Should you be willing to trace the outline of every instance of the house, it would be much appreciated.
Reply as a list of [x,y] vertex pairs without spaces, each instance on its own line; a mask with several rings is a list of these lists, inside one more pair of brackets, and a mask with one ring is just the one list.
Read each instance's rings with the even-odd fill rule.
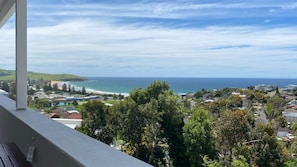
[[202,97],[204,102],[213,102],[214,100],[213,94],[212,96],[210,93],[206,93],[208,94],[204,94],[203,97]]
[[3,95],[8,96],[8,92],[7,92],[4,90],[0,89],[0,95]]
[[291,100],[288,104],[287,102],[287,106],[296,105],[297,105],[297,100],[295,99]]
[[53,112],[49,114],[49,117],[52,118],[60,118],[60,116],[56,113]]
[[74,129],[81,126],[82,119],[75,119],[59,118],[53,118],[53,120],[54,120],[62,124],[63,124],[68,127]]
[[71,113],[67,115],[66,118],[71,119],[82,119],[82,117],[80,113]]
[[259,84],[261,85],[256,85],[254,89],[259,91],[266,92],[270,92],[277,89],[277,86],[275,85],[271,85]]
[[295,138],[295,136],[293,136],[290,132],[284,131],[278,131],[277,133],[277,137],[284,141],[289,141]]
[[297,121],[297,112],[283,112],[282,114],[285,118],[287,122],[296,123]]
[[68,106],[64,108],[67,112],[70,111],[76,110],[74,109],[76,108],[72,106]]

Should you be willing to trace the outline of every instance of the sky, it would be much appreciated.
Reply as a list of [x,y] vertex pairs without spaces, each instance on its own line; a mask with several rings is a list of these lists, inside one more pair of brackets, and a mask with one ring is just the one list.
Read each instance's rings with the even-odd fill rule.
[[[28,71],[52,73],[68,73],[82,76],[125,77],[194,77],[263,78],[297,78],[297,12],[297,3],[290,0],[275,1],[269,0],[251,0],[247,1],[235,0],[117,0],[28,0]],[[14,17],[13,15],[0,31],[0,69],[15,69],[15,53],[14,48],[15,28]]]

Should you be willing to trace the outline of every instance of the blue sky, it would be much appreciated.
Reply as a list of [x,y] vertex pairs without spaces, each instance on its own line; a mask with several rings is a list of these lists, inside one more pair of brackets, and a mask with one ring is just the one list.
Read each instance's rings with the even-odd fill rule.
[[[223,0],[217,1],[201,0],[197,1],[191,0],[99,0],[28,0],[28,70],[37,72],[58,73],[70,73],[85,76],[123,76],[160,77],[220,77],[251,78],[255,77],[274,78],[296,78],[297,60],[297,2],[290,1],[252,0],[248,1],[234,0]],[[0,53],[1,59],[0,68],[9,69],[14,69],[15,64],[14,55],[14,16],[0,31]]]

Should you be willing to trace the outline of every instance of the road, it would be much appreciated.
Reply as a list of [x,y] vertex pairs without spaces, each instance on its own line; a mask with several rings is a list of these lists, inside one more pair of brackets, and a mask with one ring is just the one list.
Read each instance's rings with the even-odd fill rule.
[[256,123],[261,123],[266,125],[268,122],[268,120],[264,111],[264,109],[263,105],[262,105],[258,112],[259,114],[258,115],[258,119],[257,117]]

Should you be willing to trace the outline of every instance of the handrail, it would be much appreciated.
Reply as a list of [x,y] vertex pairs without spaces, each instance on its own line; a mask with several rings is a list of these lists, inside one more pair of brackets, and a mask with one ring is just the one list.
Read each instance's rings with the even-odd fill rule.
[[16,111],[15,106],[15,102],[4,95],[0,95],[0,142],[5,143],[14,142],[20,149],[24,155],[27,155],[29,148],[35,148],[31,165],[39,167],[63,167],[67,166],[76,167],[84,166],[91,167],[96,167],[100,166],[107,167],[147,167],[152,166],[115,149],[107,145],[89,137],[77,131],[67,127],[35,111],[28,109],[25,111]]

